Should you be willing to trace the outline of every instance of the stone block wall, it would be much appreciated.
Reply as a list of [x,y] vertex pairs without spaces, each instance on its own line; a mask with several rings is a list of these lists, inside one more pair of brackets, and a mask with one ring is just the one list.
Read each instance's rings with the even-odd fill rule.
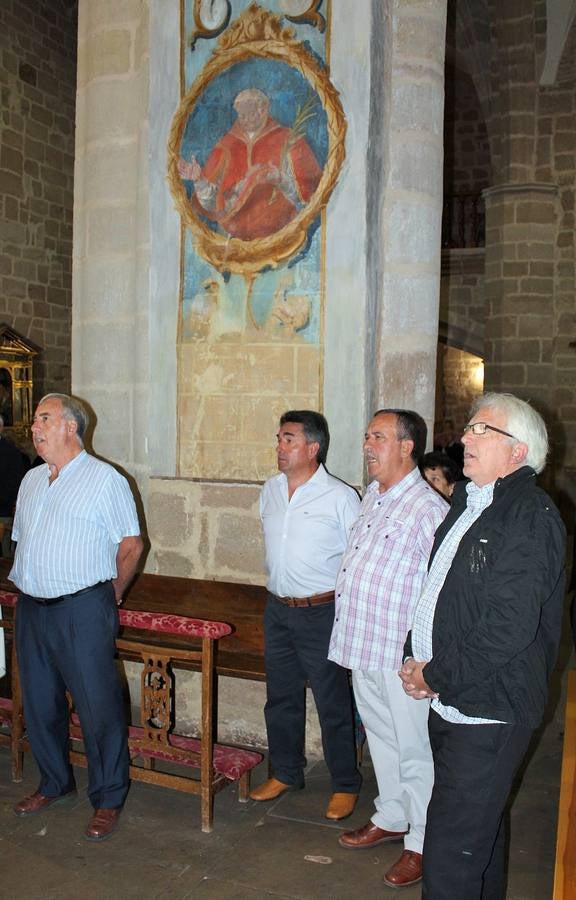
[[479,368],[484,357],[485,313],[484,250],[480,249],[446,250],[442,251],[442,268],[440,290],[440,316],[435,419],[437,423],[447,418],[453,420],[456,430],[460,430],[465,423],[471,402],[483,388],[483,369]]
[[554,268],[557,203],[556,191],[552,185],[507,185],[487,191],[487,246],[486,279],[487,304],[486,311],[486,353],[488,361],[487,371],[490,385],[511,390],[525,397],[538,398],[549,408],[553,383],[554,287]]
[[448,419],[453,422],[456,435],[460,435],[464,426],[468,420],[469,409],[474,399],[482,392],[483,384],[483,364],[481,359],[475,355],[454,347],[439,345],[439,377],[443,386],[443,403],[438,420]]
[[484,269],[484,249],[443,250],[440,290],[440,336],[443,341],[480,356],[484,356],[485,306]]
[[555,251],[554,288],[555,292],[553,362],[555,390],[554,404],[556,417],[554,438],[561,449],[558,458],[565,480],[564,486],[576,504],[576,230],[576,140],[575,136],[576,86],[576,28],[574,24],[559,69],[556,85],[542,90],[540,101],[540,117],[539,168],[536,175],[540,178],[552,178],[557,187],[557,228],[555,234]]
[[264,583],[264,560],[261,530],[258,515],[259,485],[203,483],[173,479],[153,478],[150,483],[148,518],[153,552],[149,564],[149,570],[176,576],[224,580],[248,583]]
[[74,129],[76,77],[76,5],[68,0],[55,0],[48,4],[30,0],[2,0],[0,7],[0,71],[1,93],[0,166],[0,319],[41,347],[42,352],[34,368],[36,398],[48,390],[68,391],[70,387],[70,346]]
[[147,443],[149,430],[161,430],[163,409],[158,409],[150,425],[148,400],[155,371],[149,372],[149,337],[148,100],[149,74],[148,5],[140,0],[89,2],[82,0],[79,8],[73,276],[74,305],[73,338],[73,390],[92,405],[97,421],[93,444],[97,452],[126,468],[136,479],[144,504],[147,490]]
[[444,195],[471,194],[477,195],[491,183],[490,151],[484,116],[472,79],[467,73],[456,71],[453,66],[447,66],[444,130]]

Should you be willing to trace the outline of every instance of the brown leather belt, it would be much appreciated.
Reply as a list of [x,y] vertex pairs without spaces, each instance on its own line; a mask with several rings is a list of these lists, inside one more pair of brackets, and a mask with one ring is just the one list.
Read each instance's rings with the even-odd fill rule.
[[333,590],[302,598],[288,597],[280,597],[276,595],[271,595],[277,600],[283,604],[294,608],[315,606],[316,605],[329,603],[334,601],[335,594]]

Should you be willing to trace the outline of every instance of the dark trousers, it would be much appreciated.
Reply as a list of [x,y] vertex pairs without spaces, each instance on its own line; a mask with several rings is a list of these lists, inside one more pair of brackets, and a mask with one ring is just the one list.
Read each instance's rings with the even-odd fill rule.
[[94,808],[116,808],[123,804],[128,788],[128,747],[122,693],[115,665],[115,639],[118,628],[118,615],[112,585],[107,582],[76,598],[72,597],[51,605],[40,604],[23,594],[18,601],[16,621],[16,645],[21,678],[26,729],[41,776],[39,792],[49,797],[62,795],[74,789],[74,775],[69,759],[68,726],[69,715],[65,689],[70,691],[81,723],[89,772],[88,796]]
[[461,725],[448,723],[432,710],[429,717],[429,732],[434,761],[435,780],[428,811],[423,853],[423,900],[503,900],[506,886],[507,804],[515,775],[528,748],[533,732],[529,727],[518,725]]
[[334,602],[296,609],[288,607],[269,595],[264,618],[267,691],[265,714],[271,765],[275,777],[287,784],[302,784],[304,779],[305,756],[306,684],[310,684],[316,704],[321,728],[324,757],[331,775],[333,792],[357,793],[362,780],[356,766],[353,713],[348,671],[328,660],[327,655],[334,617]]

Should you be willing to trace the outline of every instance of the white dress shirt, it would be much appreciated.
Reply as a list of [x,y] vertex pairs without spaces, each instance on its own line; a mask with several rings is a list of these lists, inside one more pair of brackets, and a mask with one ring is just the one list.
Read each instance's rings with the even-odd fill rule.
[[268,480],[263,487],[260,499],[260,513],[264,534],[268,578],[267,587],[270,592],[280,597],[306,597],[334,589],[342,555],[346,547],[349,532],[359,513],[360,500],[355,490],[329,473],[321,464],[311,478],[295,490],[289,501],[288,494],[288,479],[282,472]]

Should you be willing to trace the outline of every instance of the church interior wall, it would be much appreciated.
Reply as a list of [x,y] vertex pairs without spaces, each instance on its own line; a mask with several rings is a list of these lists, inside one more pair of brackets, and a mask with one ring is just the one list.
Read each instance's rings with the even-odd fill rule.
[[[359,486],[363,477],[361,442],[369,402],[416,403],[432,425],[438,312],[443,74],[443,8],[423,3],[383,4],[387,43],[382,92],[390,101],[381,108],[387,151],[376,160],[379,172],[367,169],[371,21],[332,4],[330,39],[330,76],[341,96],[347,126],[346,159],[321,221],[320,242],[323,314],[316,349],[297,334],[283,342],[297,361],[296,373],[302,387],[273,396],[280,365],[277,339],[246,351],[242,341],[208,340],[197,322],[188,323],[197,341],[185,342],[180,289],[181,251],[187,252],[188,229],[183,229],[167,186],[167,134],[187,85],[180,69],[180,22],[171,2],[148,5],[125,0],[116,4],[80,2],[74,270],[74,390],[90,402],[99,420],[94,442],[95,450],[120,463],[137,481],[144,503],[150,548],[147,570],[255,583],[264,582],[261,530],[258,518],[259,483],[275,470],[274,445],[277,416],[288,405],[309,404],[324,409],[332,427],[331,471]],[[366,219],[367,194],[375,181],[387,185],[373,235],[385,264],[375,280],[372,300],[368,299],[366,233],[376,222]],[[242,393],[252,389],[258,402],[240,413],[230,406],[206,419],[195,397],[220,383],[242,407]],[[194,428],[218,434],[212,457],[185,456]],[[251,710],[241,710],[246,734],[264,733],[261,705],[262,684],[251,690],[250,707],[257,703],[256,725],[250,723]],[[243,457],[239,449],[258,433],[263,460],[254,467],[259,452]],[[220,708],[224,727],[238,728],[238,710]],[[296,29],[297,36],[317,39],[309,27]],[[318,731],[311,726],[310,747],[318,749]],[[368,355],[369,335],[377,333],[373,354]],[[212,368],[197,368],[210,352]],[[375,317],[369,321],[365,312],[371,302]],[[248,4],[234,2],[235,16]],[[314,386],[313,372],[320,365],[320,377]],[[384,311],[380,299],[382,290],[387,298]]]
[[39,4],[31,0],[4,0],[0,6],[0,72],[1,94],[0,181],[0,319],[43,350],[35,364],[35,398],[50,390],[69,391],[71,379],[70,344],[71,318],[71,273],[76,57],[76,6],[68,0],[56,0],[49,4]]
[[[535,89],[512,88],[507,94],[507,111],[493,92],[504,83],[479,4],[459,2],[458,60],[450,46],[445,137],[444,193],[472,193],[504,183],[506,151],[512,182],[552,186],[549,195],[529,190],[513,199],[491,196],[489,256],[482,248],[444,248],[440,278],[440,241],[443,78],[443,3],[374,1],[369,19],[332,5],[330,60],[331,78],[340,92],[348,124],[344,169],[323,216],[323,329],[317,350],[286,342],[305,385],[308,366],[321,367],[315,394],[332,427],[331,470],[357,485],[363,483],[361,437],[367,415],[375,405],[414,405],[432,422],[438,327],[440,318],[443,415],[461,426],[476,364],[463,354],[485,358],[489,387],[513,390],[542,404],[554,427],[556,481],[576,499],[575,210],[574,108],[574,25],[553,85],[537,89],[537,109],[526,107]],[[39,52],[41,37],[26,36],[22,24],[33,5],[27,0],[7,0],[0,9],[1,35],[14,31],[16,38],[2,44],[4,133],[0,166],[0,196],[3,209],[0,316],[44,349],[36,380],[37,391],[70,387],[70,337],[72,341],[72,388],[90,403],[97,419],[94,449],[123,467],[137,483],[150,545],[148,571],[257,583],[264,581],[258,502],[260,481],[274,470],[275,405],[258,389],[259,411],[240,420],[246,442],[254,425],[271,432],[257,471],[216,478],[209,466],[187,473],[178,412],[193,426],[199,420],[194,402],[178,403],[183,372],[193,372],[177,349],[182,326],[180,289],[181,241],[187,240],[167,185],[167,135],[181,96],[179,7],[169,0],[79,0],[73,271],[73,328],[70,336],[70,223],[74,61],[73,38],[57,53],[40,12],[31,20],[45,34],[51,52]],[[281,362],[276,339],[269,350],[238,358],[231,343],[219,363],[230,383],[271,383]],[[241,725],[230,706],[224,718],[237,733],[263,736],[258,685],[250,699],[259,711]],[[543,61],[542,3],[537,4],[532,27],[535,68]],[[74,3],[62,0],[57,27],[72,30]],[[65,183],[51,184],[57,151]],[[237,686],[231,683],[223,691],[234,705]],[[231,421],[215,418],[225,436]],[[228,441],[233,460],[234,427]]]

